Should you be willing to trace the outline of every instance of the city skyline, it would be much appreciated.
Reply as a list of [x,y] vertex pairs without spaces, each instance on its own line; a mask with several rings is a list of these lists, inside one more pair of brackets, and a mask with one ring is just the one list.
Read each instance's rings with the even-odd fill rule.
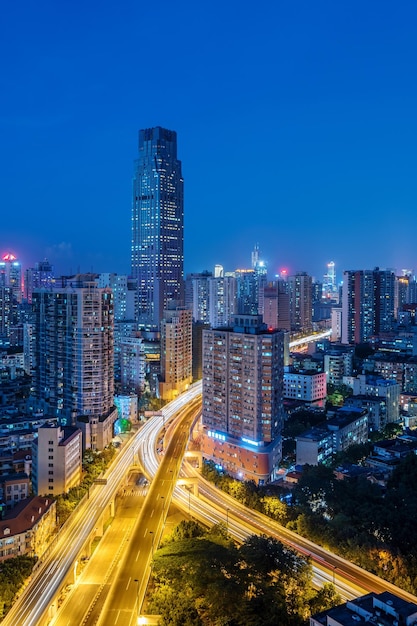
[[15,252],[25,268],[47,257],[59,275],[85,271],[129,273],[131,190],[138,129],[160,125],[177,131],[185,184],[184,272],[211,270],[217,262],[229,270],[249,266],[251,249],[258,242],[271,277],[284,265],[292,274],[305,270],[320,280],[330,259],[335,262],[339,277],[344,269],[417,268],[413,237],[417,191],[414,183],[417,87],[412,79],[417,48],[413,30],[417,8],[410,0],[393,9],[388,3],[332,3],[285,5],[267,3],[263,12],[233,2],[199,7],[162,2],[155,7],[126,2],[121,11],[93,2],[79,11],[46,1],[40,8],[27,2],[5,9],[4,56],[4,96],[0,104],[1,143],[0,166],[3,196],[0,241],[1,250]]

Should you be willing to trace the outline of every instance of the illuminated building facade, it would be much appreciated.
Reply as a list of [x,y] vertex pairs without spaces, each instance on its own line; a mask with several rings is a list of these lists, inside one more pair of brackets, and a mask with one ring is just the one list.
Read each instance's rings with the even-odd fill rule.
[[236,280],[234,276],[221,276],[217,277],[212,277],[208,279],[209,285],[209,323],[212,328],[217,327],[230,325],[232,318],[236,311]]
[[131,336],[121,339],[120,344],[120,379],[121,389],[125,392],[132,392],[139,395],[145,389],[145,378],[146,360],[142,338]]
[[187,275],[185,286],[185,305],[192,310],[193,316],[193,321],[197,322],[208,323],[209,319],[210,300],[209,297],[209,281],[212,277],[212,273],[207,271],[200,273],[194,273]]
[[21,265],[16,256],[11,253],[5,253],[0,261],[0,287],[5,287],[10,288],[16,302],[20,303],[22,299],[22,274]]
[[342,344],[355,344],[369,341],[372,336],[392,330],[395,312],[395,286],[396,278],[394,273],[390,270],[367,270],[345,271],[343,275],[342,308]]
[[171,299],[183,303],[183,181],[180,162],[177,158],[177,132],[158,127],[139,130],[139,157],[136,162],[133,186],[131,264],[131,275],[137,280],[138,294],[138,321],[144,328],[159,329],[164,310]]
[[235,315],[233,327],[203,330],[203,429],[202,448],[203,456],[222,466],[231,474],[243,480],[253,480],[258,483],[264,483],[274,478],[281,458],[281,434],[283,419],[283,353],[284,347],[283,334],[277,330],[268,330],[259,315]]
[[271,328],[276,328],[280,330],[290,331],[291,326],[290,321],[290,302],[288,286],[288,282],[281,280],[271,282],[264,286],[263,291],[263,321]]
[[[117,414],[113,400],[114,391],[113,336],[113,299],[111,290],[99,288],[93,274],[73,276],[67,286],[54,289],[50,291],[41,290],[33,292],[33,304],[35,316],[35,366],[34,385],[36,397],[46,402],[49,407],[49,413],[58,418],[61,425],[76,425],[83,429],[90,446],[99,450],[111,440],[111,426]],[[88,424],[88,428],[81,425]]]
[[68,492],[71,488],[80,484],[82,476],[82,434],[80,429],[72,427],[62,428],[58,426],[43,426],[38,429],[38,436],[34,441],[32,447],[32,483],[34,491],[37,495],[57,495]]
[[174,399],[181,393],[186,390],[192,381],[192,311],[184,307],[177,307],[172,303],[170,308],[166,309],[161,323],[161,381],[159,386],[161,399],[170,401]]
[[305,272],[301,272],[288,278],[289,301],[290,307],[290,322],[292,331],[303,331],[311,329],[312,325],[312,277]]
[[32,294],[34,289],[39,289],[41,288],[50,289],[54,283],[54,271],[52,266],[46,258],[44,260],[35,264],[34,268],[30,268],[26,270],[25,275],[24,294],[28,303],[32,303]]
[[336,272],[335,267],[335,263],[332,261],[327,264],[327,271],[323,278],[322,291],[323,297],[327,299],[333,299],[337,295]]
[[21,265],[14,254],[8,253],[3,255],[0,261],[0,345],[7,347],[21,344],[20,337],[16,336],[19,323],[19,314],[18,307],[22,300]]

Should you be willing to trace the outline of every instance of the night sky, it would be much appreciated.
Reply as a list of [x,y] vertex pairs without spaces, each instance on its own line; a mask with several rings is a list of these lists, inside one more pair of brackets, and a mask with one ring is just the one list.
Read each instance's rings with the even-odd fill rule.
[[251,249],[258,242],[271,277],[284,265],[291,273],[303,269],[321,280],[327,261],[335,261],[339,279],[343,269],[417,268],[416,224],[417,220],[416,156],[417,134],[417,1],[360,0],[192,1],[25,1],[4,3],[1,22],[0,173],[1,178],[0,251],[14,252],[26,267],[47,257],[59,273],[94,270],[129,273],[132,178],[139,129],[159,125],[176,131],[185,184],[185,272],[201,271],[221,262],[227,270],[250,266]]

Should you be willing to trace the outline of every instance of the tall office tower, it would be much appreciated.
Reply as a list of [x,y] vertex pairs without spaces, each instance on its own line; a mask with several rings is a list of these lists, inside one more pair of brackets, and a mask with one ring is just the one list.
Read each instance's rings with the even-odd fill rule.
[[323,278],[323,282],[322,289],[323,297],[329,299],[333,299],[337,293],[335,263],[332,261],[327,264],[327,271]]
[[290,332],[290,317],[289,298],[288,285],[287,281],[278,280],[268,283],[264,288],[264,304],[263,321],[269,327]]
[[263,315],[264,309],[264,289],[267,284],[267,268],[263,261],[259,261],[258,265],[255,268],[255,275],[257,295],[258,313],[259,315]]
[[49,289],[54,285],[54,271],[52,266],[46,258],[44,260],[35,264],[34,268],[28,268],[25,273],[24,292],[25,297],[28,303],[32,303],[32,296],[33,290],[42,288]]
[[230,324],[232,318],[236,311],[236,280],[234,276],[226,276],[222,277],[215,277],[209,278],[209,323],[211,327],[217,327],[226,326]]
[[169,308],[164,311],[164,316],[161,322],[161,371],[160,394],[162,399],[171,401],[181,393],[186,390],[192,381],[192,312],[184,307],[177,307],[172,303]]
[[55,288],[51,291],[41,290],[33,292],[33,304],[35,316],[35,366],[34,385],[36,397],[45,401],[51,415],[58,417],[61,425],[75,425],[83,431],[83,446],[100,449],[110,442],[112,435],[112,425],[117,416],[113,399],[114,392],[113,361],[113,297],[110,289],[102,289],[97,286],[96,275],[87,274],[74,276],[66,287]]
[[268,330],[260,316],[235,315],[233,327],[208,330],[203,331],[203,408],[202,419],[203,425],[202,448],[203,456],[225,467],[228,472],[242,480],[253,480],[260,484],[275,479],[281,457],[281,435],[283,420],[283,334],[277,330]]
[[16,256],[11,253],[5,253],[0,261],[0,286],[6,287],[11,289],[14,298],[17,303],[20,303],[22,299],[22,276],[21,265]]
[[193,321],[197,322],[208,323],[209,319],[209,279],[212,278],[212,273],[208,271],[203,271],[205,272],[188,274],[185,283],[185,306],[192,310]]
[[312,323],[312,277],[305,272],[300,272],[295,275],[288,277],[288,285],[290,300],[290,319],[292,331],[302,331],[311,329]]
[[141,326],[159,330],[161,319],[169,301],[183,302],[183,180],[181,170],[181,162],[177,158],[177,133],[160,127],[155,127],[139,131],[139,157],[136,162],[133,186],[131,272],[138,285],[138,321]]
[[395,306],[395,274],[390,270],[380,270],[376,268],[372,270],[345,271],[343,275],[342,306],[342,343],[347,344],[361,343],[369,341],[371,337],[380,333],[391,330],[394,318]]

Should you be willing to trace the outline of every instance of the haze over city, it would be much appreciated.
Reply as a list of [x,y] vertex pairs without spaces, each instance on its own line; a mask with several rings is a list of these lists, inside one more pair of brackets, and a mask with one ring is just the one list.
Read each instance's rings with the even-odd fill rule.
[[26,1],[5,7],[0,47],[7,62],[3,69],[3,93],[0,103],[2,195],[1,248],[17,255],[25,267],[47,256],[58,274],[83,270],[129,272],[133,165],[137,155],[138,129],[160,125],[177,131],[185,185],[185,272],[202,271],[220,263],[228,270],[249,266],[251,250],[257,241],[271,277],[284,265],[291,272],[304,270],[321,279],[328,261],[335,261],[339,279],[344,269],[383,267],[397,269],[416,267],[414,234],[417,193],[415,183],[416,90],[415,71],[416,47],[415,28],[417,8],[414,2],[372,2],[266,3],[259,7],[243,2],[179,3],[89,3],[81,10],[78,6],[47,1],[35,4]]

